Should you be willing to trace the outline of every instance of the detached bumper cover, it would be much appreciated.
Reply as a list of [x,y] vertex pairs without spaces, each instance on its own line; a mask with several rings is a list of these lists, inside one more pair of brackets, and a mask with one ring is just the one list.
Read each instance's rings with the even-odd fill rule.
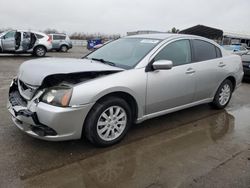
[[[25,106],[25,102],[17,92],[16,94],[14,89],[12,89],[9,95],[9,99],[7,107],[12,116],[12,119],[15,125],[21,130],[31,136],[44,140],[55,141],[72,140],[81,138],[84,121],[87,115],[93,104],[89,104],[76,107],[69,107],[65,108],[53,106],[42,102],[36,103],[34,101],[28,102]],[[11,87],[16,87],[15,85]]]

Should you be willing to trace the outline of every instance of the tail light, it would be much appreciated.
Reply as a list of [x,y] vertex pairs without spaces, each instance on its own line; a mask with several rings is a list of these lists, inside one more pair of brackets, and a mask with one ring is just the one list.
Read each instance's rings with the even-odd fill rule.
[[51,35],[48,35],[48,37],[49,37],[47,41],[50,42],[52,41],[52,39]]

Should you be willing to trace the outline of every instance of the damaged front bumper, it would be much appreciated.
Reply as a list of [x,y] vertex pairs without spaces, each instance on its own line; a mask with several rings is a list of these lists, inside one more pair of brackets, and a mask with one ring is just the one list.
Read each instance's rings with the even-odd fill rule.
[[21,130],[29,135],[40,139],[52,141],[72,140],[81,138],[84,121],[87,115],[93,104],[82,105],[75,107],[67,107],[65,108],[53,106],[42,102],[38,102],[34,97],[31,101],[27,101],[23,99],[19,92],[16,80],[13,80],[10,89],[8,102],[7,107],[12,116],[12,119],[15,125]]

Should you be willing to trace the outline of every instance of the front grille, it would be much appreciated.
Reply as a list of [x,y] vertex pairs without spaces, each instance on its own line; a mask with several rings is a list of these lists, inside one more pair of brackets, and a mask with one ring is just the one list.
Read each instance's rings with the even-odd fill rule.
[[9,93],[9,100],[12,106],[21,106],[26,107],[27,105],[27,101],[25,101],[19,93],[19,91],[15,90],[17,91],[13,91]]

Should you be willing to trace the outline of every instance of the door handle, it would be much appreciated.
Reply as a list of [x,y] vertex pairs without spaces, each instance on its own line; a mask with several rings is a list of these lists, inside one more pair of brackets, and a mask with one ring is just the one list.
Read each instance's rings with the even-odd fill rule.
[[218,66],[219,67],[225,67],[227,65],[222,62],[220,62]]
[[192,74],[196,72],[193,68],[189,68],[186,70],[186,74]]

